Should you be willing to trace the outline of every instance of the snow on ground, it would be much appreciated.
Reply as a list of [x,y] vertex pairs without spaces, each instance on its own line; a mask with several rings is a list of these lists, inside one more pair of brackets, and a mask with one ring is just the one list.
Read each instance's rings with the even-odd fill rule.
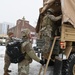
[[[38,75],[39,71],[39,70],[41,66],[38,62],[34,61],[30,64],[30,70],[29,75]],[[4,71],[3,69],[4,65],[4,61],[5,49],[6,49],[5,46],[0,46],[0,75],[3,75]],[[18,75],[18,64],[11,64],[9,68],[13,71],[9,74],[12,75]],[[50,74],[50,68],[48,68],[47,73],[46,75],[53,75],[51,74],[53,73]],[[43,71],[41,74],[42,75]]]

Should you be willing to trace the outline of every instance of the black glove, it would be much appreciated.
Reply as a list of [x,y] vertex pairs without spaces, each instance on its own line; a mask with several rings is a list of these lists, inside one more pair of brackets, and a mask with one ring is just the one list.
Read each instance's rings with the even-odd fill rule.
[[42,60],[40,60],[40,64],[44,65],[46,63]]

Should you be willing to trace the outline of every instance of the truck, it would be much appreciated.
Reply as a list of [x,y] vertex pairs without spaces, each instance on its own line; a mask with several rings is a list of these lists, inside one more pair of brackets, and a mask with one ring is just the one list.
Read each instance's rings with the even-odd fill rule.
[[8,40],[8,35],[4,34],[0,34],[0,45],[5,45],[6,43],[7,38]]
[[4,22],[5,23],[0,23],[0,45],[5,45],[6,43],[6,39],[8,39],[8,35],[7,34],[9,26],[8,24]]
[[[36,30],[37,34],[38,32],[39,38],[37,41],[37,46],[41,47],[40,44],[42,42],[38,41],[41,40],[40,37],[40,32],[42,20],[44,16],[44,14],[45,14],[47,10],[51,8],[55,10],[55,11],[53,15],[57,16],[61,14],[62,14],[62,19],[60,20],[55,23],[58,28],[60,28],[60,31],[57,36],[53,38],[51,46],[50,52],[41,56],[46,62],[47,66],[48,65],[51,64],[52,64],[53,68],[54,66],[53,75],[75,75],[75,16],[74,18],[75,14],[75,0],[44,0],[43,3],[43,8],[42,6],[39,10],[40,12],[39,17],[37,23]],[[54,49],[57,51],[59,48],[59,53],[58,55],[54,54]],[[42,74],[44,75],[47,73]],[[46,69],[47,69],[47,67],[46,65]],[[46,72],[46,70],[44,71]],[[40,49],[41,51],[41,48]]]

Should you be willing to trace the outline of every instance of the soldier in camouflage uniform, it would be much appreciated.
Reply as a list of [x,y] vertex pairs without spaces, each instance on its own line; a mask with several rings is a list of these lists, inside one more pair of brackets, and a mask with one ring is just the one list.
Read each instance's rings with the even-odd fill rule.
[[18,73],[19,71],[18,75],[29,75],[29,65],[32,61],[32,59],[33,59],[38,62],[42,64],[43,66],[44,64],[44,62],[37,57],[35,53],[29,40],[30,40],[31,37],[30,30],[26,28],[26,30],[25,28],[22,32],[23,41],[25,42],[23,42],[21,50],[23,54],[24,52],[25,54],[25,59],[19,63],[18,64]]
[[[7,69],[9,68],[9,67],[11,63],[10,60],[10,58],[7,54],[5,50],[5,55],[4,60],[5,64],[4,65],[4,75],[10,75],[7,73],[12,71]],[[8,32],[8,37],[6,46],[9,42],[13,41],[12,37],[14,36],[13,32]],[[6,48],[6,50],[7,50],[7,49]]]
[[45,53],[49,52],[50,42],[52,37],[53,38],[55,35],[55,31],[56,27],[55,29],[56,25],[55,27],[54,22],[59,20],[60,18],[61,20],[61,15],[56,17],[53,15],[50,14],[54,12],[54,10],[52,9],[48,9],[47,12],[43,18],[42,25],[41,24],[42,27],[40,31],[41,35],[41,40],[42,38],[45,42],[44,46],[42,48],[43,53]]

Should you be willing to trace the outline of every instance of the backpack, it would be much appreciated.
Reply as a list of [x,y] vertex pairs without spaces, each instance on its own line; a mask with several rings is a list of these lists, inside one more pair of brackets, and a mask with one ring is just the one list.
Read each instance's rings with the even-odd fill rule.
[[18,63],[22,61],[25,57],[25,53],[22,53],[21,50],[21,46],[23,42],[16,41],[14,42],[9,42],[6,47],[7,48],[6,52],[10,58],[11,63]]

